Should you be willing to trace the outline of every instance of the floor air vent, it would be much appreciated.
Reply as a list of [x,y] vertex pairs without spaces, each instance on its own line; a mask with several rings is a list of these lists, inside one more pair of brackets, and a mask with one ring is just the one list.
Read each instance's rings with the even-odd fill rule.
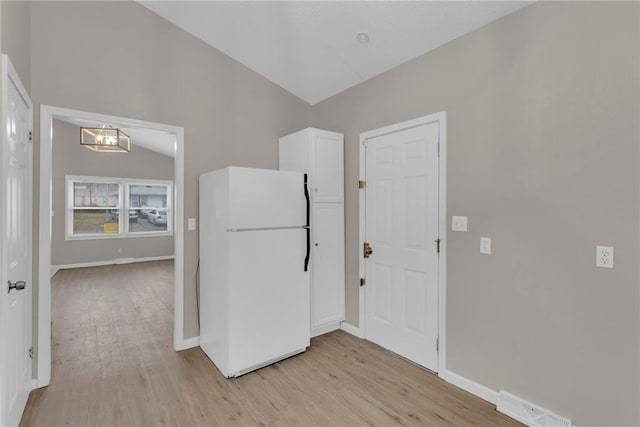
[[572,422],[568,419],[559,416],[508,393],[500,390],[497,405],[497,410],[531,427],[572,427]]

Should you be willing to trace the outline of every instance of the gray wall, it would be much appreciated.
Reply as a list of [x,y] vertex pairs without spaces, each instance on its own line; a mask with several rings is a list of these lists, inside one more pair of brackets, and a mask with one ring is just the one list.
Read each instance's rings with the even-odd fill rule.
[[119,258],[138,258],[174,255],[173,236],[163,236],[91,240],[65,240],[65,213],[66,175],[102,176],[126,178],[174,180],[174,158],[133,145],[132,152],[125,154],[107,154],[95,152],[79,145],[79,127],[54,119],[53,148],[53,180],[52,187],[54,216],[52,222],[52,265],[59,265],[113,260]]
[[7,54],[10,58],[27,91],[30,89],[30,76],[31,72],[30,55],[30,6],[29,2],[21,1],[0,1],[0,41],[1,53]]
[[[35,105],[44,104],[181,126],[185,128],[185,219],[197,216],[197,179],[200,173],[230,165],[277,168],[277,140],[280,136],[308,126],[310,122],[310,106],[252,71],[188,34],[134,2],[33,2],[31,6],[31,94]],[[198,256],[197,231],[185,231],[185,272],[184,334],[186,338],[198,335],[196,316],[195,291],[195,273]],[[39,151],[38,130],[39,112],[36,108],[35,151]]]
[[[638,44],[638,3],[542,2],[526,8],[315,106],[313,113],[314,126],[346,133],[346,172],[347,310],[349,323],[358,324],[358,246],[358,133],[446,109],[448,123],[447,204],[448,215],[469,215],[469,233],[447,233],[447,369],[494,389],[504,389],[568,417],[580,425],[639,425],[639,253]],[[598,269],[594,266],[596,244],[615,246],[615,270]],[[493,237],[493,256],[479,255],[479,236]]]
[[[447,365],[450,370],[494,389],[505,389],[571,418],[580,425],[638,425],[640,393],[639,224],[640,190],[638,136],[638,5],[634,3],[538,3],[334,97],[313,108],[134,3],[72,2],[31,3],[31,22],[18,4],[2,2],[2,50],[11,55],[37,106],[41,103],[185,126],[186,183],[185,218],[197,216],[197,175],[230,164],[263,167],[277,166],[277,138],[311,124],[346,133],[347,297],[349,322],[357,325],[357,137],[360,132],[446,109],[448,116],[448,215],[469,215],[469,233],[448,233]],[[193,275],[197,258],[197,232],[187,232],[185,243],[185,337],[197,335]],[[616,269],[603,270],[593,267],[596,243],[616,247]],[[477,244],[480,234],[493,237],[494,255],[480,257]],[[36,128],[35,163],[38,168],[38,132]],[[114,69],[108,66],[115,60],[128,65]]]

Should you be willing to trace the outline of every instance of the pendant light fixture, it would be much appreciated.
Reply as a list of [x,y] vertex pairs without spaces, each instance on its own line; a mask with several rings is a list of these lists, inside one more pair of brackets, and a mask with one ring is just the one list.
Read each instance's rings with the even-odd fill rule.
[[81,145],[98,152],[118,153],[129,152],[131,151],[131,140],[129,136],[118,128],[113,128],[112,126],[104,125],[101,127],[80,127],[80,143]]

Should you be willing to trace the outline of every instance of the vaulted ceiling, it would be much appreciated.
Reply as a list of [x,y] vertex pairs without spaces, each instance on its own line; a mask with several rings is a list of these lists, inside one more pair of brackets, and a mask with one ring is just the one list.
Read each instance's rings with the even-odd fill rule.
[[375,76],[530,4],[530,1],[286,1],[140,1],[144,6],[309,103],[315,104]]

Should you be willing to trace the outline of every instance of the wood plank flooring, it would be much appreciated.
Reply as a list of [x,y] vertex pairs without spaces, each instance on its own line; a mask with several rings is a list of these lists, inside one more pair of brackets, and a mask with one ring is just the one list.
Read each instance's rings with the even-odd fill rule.
[[56,273],[52,283],[53,355],[52,380],[50,386],[32,392],[21,422],[22,426],[138,426],[174,425],[187,426],[322,426],[392,425],[463,426],[514,426],[519,424],[495,411],[493,406],[470,394],[446,383],[434,375],[373,344],[339,331],[313,339],[310,348],[303,354],[232,380],[226,380],[198,347],[177,353],[172,349],[173,297],[173,263],[169,261],[66,270]]

